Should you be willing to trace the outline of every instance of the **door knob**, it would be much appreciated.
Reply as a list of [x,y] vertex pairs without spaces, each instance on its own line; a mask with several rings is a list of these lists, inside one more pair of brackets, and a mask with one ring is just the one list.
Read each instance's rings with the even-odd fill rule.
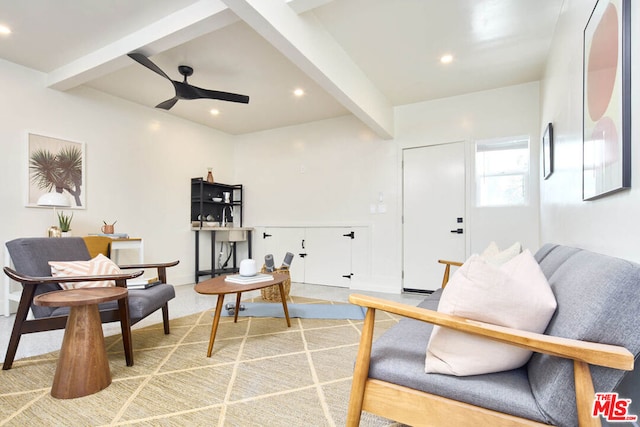
[[463,234],[463,229],[461,228],[457,228],[459,229],[450,230],[451,233],[459,234]]

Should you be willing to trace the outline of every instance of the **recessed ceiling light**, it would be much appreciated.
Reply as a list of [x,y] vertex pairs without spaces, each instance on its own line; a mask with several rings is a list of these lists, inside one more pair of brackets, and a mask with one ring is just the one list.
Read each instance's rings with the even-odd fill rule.
[[0,24],[0,34],[6,35],[11,34],[11,29],[8,27],[4,25]]
[[450,54],[445,54],[440,58],[440,62],[444,64],[447,64],[452,62],[453,60],[453,56]]
[[152,131],[158,131],[160,128],[160,122],[156,120],[154,120],[149,123],[149,129]]
[[305,93],[303,89],[299,88],[295,89],[294,92],[293,92],[295,96],[300,97],[304,95]]
[[211,109],[210,112],[211,115],[216,116],[220,114],[220,111],[216,109]]

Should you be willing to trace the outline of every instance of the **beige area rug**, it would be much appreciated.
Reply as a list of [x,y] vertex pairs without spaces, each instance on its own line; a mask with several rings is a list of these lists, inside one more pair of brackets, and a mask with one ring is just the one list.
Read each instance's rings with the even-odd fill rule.
[[[95,394],[77,399],[59,400],[50,396],[50,389],[56,366],[57,352],[15,361],[12,370],[0,372],[0,426],[101,426],[124,425],[167,426],[341,426],[345,424],[352,374],[362,322],[349,320],[291,319],[291,328],[287,328],[284,318],[240,318],[235,325],[232,318],[222,317],[211,358],[206,358],[206,353],[214,309],[205,312],[171,320],[171,335],[164,335],[160,324],[132,331],[136,365],[126,368],[120,336],[105,337],[113,381],[109,387]],[[397,323],[398,318],[378,310],[376,333],[380,333]],[[397,424],[364,412],[361,426],[392,426]],[[329,303],[291,296],[292,303]]]

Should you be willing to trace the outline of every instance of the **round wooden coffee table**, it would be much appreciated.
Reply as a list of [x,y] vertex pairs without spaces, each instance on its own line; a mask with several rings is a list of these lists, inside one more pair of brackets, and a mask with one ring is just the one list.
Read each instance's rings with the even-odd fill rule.
[[109,363],[107,358],[98,304],[127,297],[128,292],[126,288],[118,287],[97,287],[56,291],[38,295],[34,299],[35,305],[58,307],[69,306],[70,309],[51,391],[53,397],[64,399],[81,397],[95,393],[109,386],[111,382]]
[[207,353],[207,357],[211,356],[213,346],[224,302],[225,295],[235,293],[236,295],[236,309],[234,315],[234,322],[237,322],[238,315],[240,304],[241,293],[261,289],[269,286],[278,285],[279,287],[282,303],[287,325],[289,328],[291,325],[286,300],[286,296],[283,284],[289,277],[287,274],[279,273],[272,273],[273,280],[248,284],[241,284],[225,281],[226,276],[218,276],[196,284],[194,289],[201,294],[214,295],[218,295]]

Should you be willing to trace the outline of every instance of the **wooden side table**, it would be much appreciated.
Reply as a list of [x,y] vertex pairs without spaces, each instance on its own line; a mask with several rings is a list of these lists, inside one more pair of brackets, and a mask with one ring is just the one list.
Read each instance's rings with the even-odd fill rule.
[[287,326],[291,326],[283,283],[289,278],[289,275],[281,273],[272,273],[273,280],[249,284],[239,284],[225,281],[226,276],[218,276],[196,284],[194,290],[201,294],[214,295],[218,295],[216,306],[207,353],[207,357],[211,356],[213,346],[220,318],[225,296],[227,294],[236,293],[236,308],[234,316],[234,322],[237,322],[240,303],[241,293],[249,291],[256,290],[278,284],[282,300],[282,304]]
[[127,289],[120,287],[96,287],[56,291],[38,295],[34,299],[35,305],[59,307],[69,306],[70,310],[51,391],[51,396],[62,399],[77,398],[95,393],[109,386],[111,382],[111,375],[105,347],[102,325],[98,308],[99,303],[115,300],[124,299],[126,306]]

